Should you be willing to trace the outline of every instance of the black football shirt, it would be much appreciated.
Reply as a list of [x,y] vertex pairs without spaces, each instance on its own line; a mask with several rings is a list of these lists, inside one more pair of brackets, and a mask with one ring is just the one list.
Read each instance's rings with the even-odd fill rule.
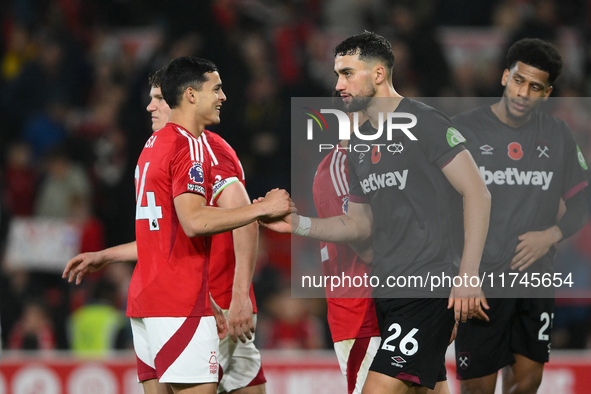
[[[474,158],[492,196],[492,201],[489,230],[479,271],[498,272],[508,271],[518,243],[518,236],[529,231],[544,230],[556,224],[560,198],[567,200],[587,186],[587,166],[567,124],[563,121],[543,111],[535,111],[528,122],[515,129],[500,121],[488,105],[458,115],[453,118],[454,124],[466,139],[466,146]],[[530,268],[536,272],[553,272],[552,256],[555,252],[553,247],[546,256]]]
[[[380,278],[380,284],[374,288],[374,298],[408,297],[448,297],[450,286],[438,286],[435,293],[431,292],[429,276],[451,275],[452,265],[458,257],[452,246],[450,235],[450,199],[458,195],[440,170],[465,148],[462,143],[464,139],[457,131],[448,117],[435,109],[415,100],[403,98],[394,112],[416,115],[417,124],[410,130],[417,140],[413,141],[399,129],[392,130],[391,140],[387,138],[387,121],[384,122],[382,135],[374,141],[363,140],[352,134],[349,146],[348,159],[350,182],[350,202],[369,203],[372,210],[374,222],[372,275]],[[376,135],[376,130],[366,121],[358,130],[362,135]],[[404,123],[402,118],[394,121]]]

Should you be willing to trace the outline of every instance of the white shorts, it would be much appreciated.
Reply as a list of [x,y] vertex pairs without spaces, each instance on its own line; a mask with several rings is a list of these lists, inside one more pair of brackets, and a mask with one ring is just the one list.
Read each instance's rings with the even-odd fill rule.
[[131,318],[134,347],[137,358],[138,379],[140,382],[151,379],[158,379],[162,383],[218,383],[218,376],[219,338],[218,338],[215,319],[212,315],[204,317],[163,317]]
[[379,347],[381,341],[381,337],[369,337],[371,338],[351,339],[335,342],[334,347],[341,370],[347,382],[348,389],[348,393],[361,393],[366,378],[374,357]]
[[[229,335],[220,341],[219,350],[219,360],[222,376],[221,380],[218,386],[218,393],[229,392],[242,388],[262,384],[266,382],[261,363],[261,358],[260,353],[254,343],[254,333],[252,339],[248,340],[244,343],[239,340],[235,344]],[[256,327],[257,318],[256,314],[253,314],[253,321]],[[226,317],[228,316],[228,310],[224,310]]]

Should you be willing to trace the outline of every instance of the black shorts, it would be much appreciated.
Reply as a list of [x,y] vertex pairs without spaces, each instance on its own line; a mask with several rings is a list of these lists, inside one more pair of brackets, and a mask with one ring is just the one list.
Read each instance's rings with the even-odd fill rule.
[[371,366],[370,370],[432,389],[438,381],[446,381],[445,355],[454,325],[454,314],[453,309],[447,309],[448,299],[376,299],[376,311],[382,339],[379,348]]
[[548,362],[549,358],[551,339],[551,332],[554,304],[554,298],[545,298],[541,299],[529,298],[510,299],[500,298],[492,298],[488,300],[490,309],[484,311],[490,318],[489,322],[473,319],[459,324],[457,336],[455,341],[456,363],[456,373],[458,379],[469,379],[483,377],[496,372],[500,369],[515,362],[514,353],[520,354],[532,360],[542,363]]

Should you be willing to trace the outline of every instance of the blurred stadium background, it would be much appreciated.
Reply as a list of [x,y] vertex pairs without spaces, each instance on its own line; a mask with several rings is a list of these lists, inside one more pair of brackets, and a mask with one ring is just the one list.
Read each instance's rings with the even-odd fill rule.
[[[401,94],[413,97],[481,97],[501,95],[500,79],[506,48],[518,38],[537,37],[556,42],[565,59],[565,70],[554,88],[553,97],[588,97],[591,92],[591,4],[584,0],[216,0],[142,0],[5,0],[0,10],[0,309],[2,352],[0,356],[0,393],[141,393],[140,385],[134,383],[135,360],[131,350],[130,331],[124,315],[127,288],[133,265],[119,264],[85,279],[82,286],[69,285],[59,276],[67,260],[79,251],[91,251],[134,240],[134,192],[133,171],[140,151],[151,132],[148,105],[148,75],[178,56],[193,55],[212,59],[219,67],[228,99],[223,108],[221,125],[211,129],[221,134],[236,150],[244,166],[250,197],[261,196],[272,187],[290,188],[290,97],[330,96],[335,80],[332,69],[332,47],[348,35],[370,29],[391,39],[396,57],[394,85]],[[325,318],[325,300],[290,298],[290,238],[263,231],[254,285],[259,307],[258,345],[263,351],[269,393],[345,393]],[[553,352],[540,393],[587,393],[591,382],[591,305],[585,293],[558,301],[553,328]],[[591,227],[589,223],[579,234],[561,244],[558,263],[570,266],[585,287],[591,282]],[[591,125],[584,110],[574,118],[576,138],[587,158],[591,157]],[[89,319],[96,339],[89,343],[80,333]],[[458,390],[451,358],[448,376],[453,393]]]

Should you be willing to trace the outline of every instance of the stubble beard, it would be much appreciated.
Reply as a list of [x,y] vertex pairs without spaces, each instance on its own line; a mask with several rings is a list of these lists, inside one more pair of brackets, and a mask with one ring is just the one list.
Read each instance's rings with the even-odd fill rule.
[[521,123],[528,120],[535,107],[530,107],[524,112],[518,112],[517,114],[512,110],[511,105],[511,99],[505,93],[503,96],[506,116],[514,122]]
[[373,98],[377,94],[374,86],[368,83],[365,88],[359,96],[352,97],[352,101],[345,105],[345,109],[350,113],[357,112],[365,110]]

